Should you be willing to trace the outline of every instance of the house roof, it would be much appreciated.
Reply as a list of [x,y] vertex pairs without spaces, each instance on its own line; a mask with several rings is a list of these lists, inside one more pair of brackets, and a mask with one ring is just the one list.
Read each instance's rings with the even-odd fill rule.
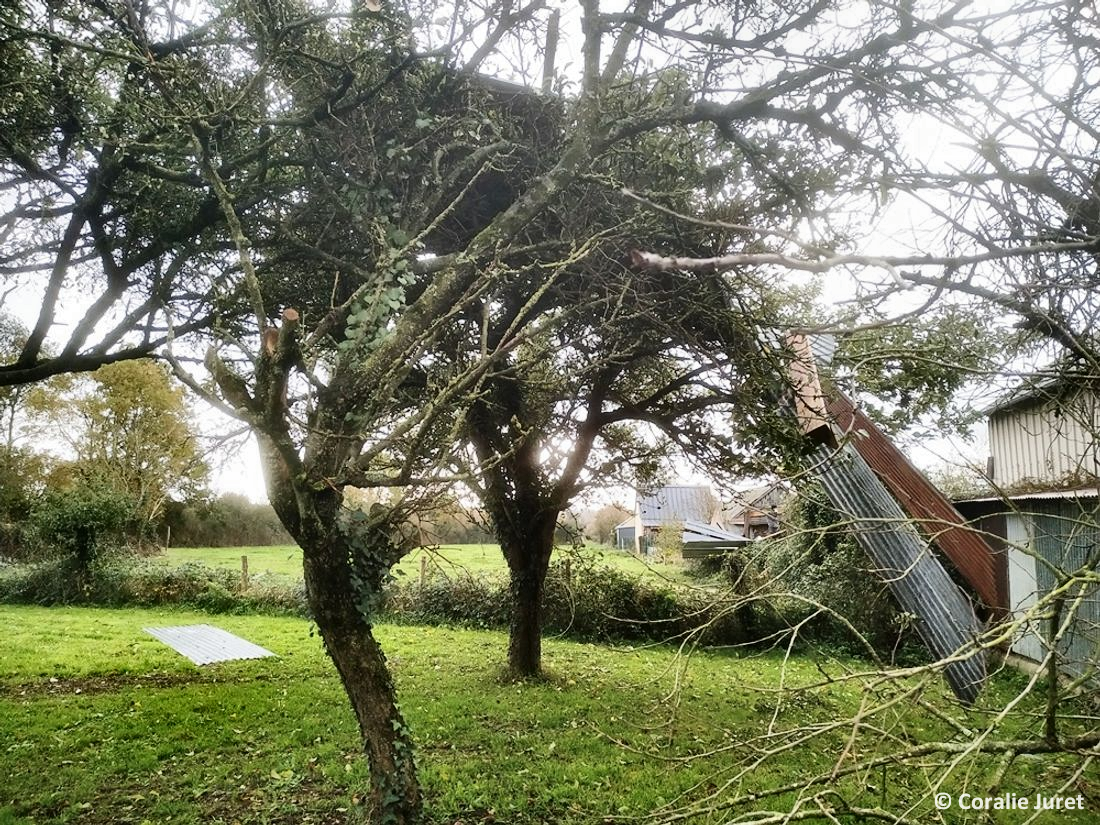
[[706,486],[689,486],[669,485],[649,494],[638,494],[636,508],[643,526],[657,526],[663,524],[692,521],[706,524],[710,522],[718,502],[711,489]]
[[634,526],[634,518],[635,517],[631,516],[615,526],[615,530],[626,528]]
[[[766,511],[779,506],[787,495],[787,491],[777,483],[759,486],[735,493],[733,502],[725,512],[727,523],[743,523],[745,511],[749,509],[761,511]],[[765,516],[756,516],[756,520],[763,520]]]

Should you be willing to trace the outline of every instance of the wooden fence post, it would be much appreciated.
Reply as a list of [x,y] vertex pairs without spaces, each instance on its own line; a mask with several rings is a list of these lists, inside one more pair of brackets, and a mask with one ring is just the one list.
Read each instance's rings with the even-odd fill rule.
[[241,583],[242,591],[246,591],[249,587],[249,578],[248,559],[247,555],[241,555]]

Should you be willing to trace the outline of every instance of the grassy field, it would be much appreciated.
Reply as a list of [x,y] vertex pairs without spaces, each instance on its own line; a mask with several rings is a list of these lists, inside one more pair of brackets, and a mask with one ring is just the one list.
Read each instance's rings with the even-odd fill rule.
[[[250,575],[272,575],[300,579],[302,575],[301,549],[295,546],[211,548],[172,548],[160,557],[165,563],[176,565],[196,561],[209,566],[240,570],[242,555],[248,557]],[[404,558],[394,570],[397,576],[419,577],[423,558],[428,573],[452,576],[467,573],[473,575],[504,575],[507,568],[497,544],[463,544],[417,549]],[[632,574],[665,578],[674,583],[686,583],[691,581],[681,564],[648,563],[630,554],[590,547],[582,551],[587,559],[610,565]]]
[[[0,607],[5,636],[0,663],[0,823],[337,823],[355,813],[365,778],[353,721],[334,672],[308,622],[290,618],[218,616],[172,611]],[[750,810],[787,810],[791,796],[746,802],[745,795],[830,769],[852,735],[844,726],[802,746],[788,730],[856,713],[862,696],[854,684],[838,680],[813,693],[793,690],[802,684],[841,676],[854,662],[764,655],[698,654],[687,660],[668,648],[612,648],[548,640],[544,652],[551,678],[539,684],[509,685],[497,676],[505,642],[502,634],[441,628],[379,627],[417,746],[430,823],[447,823],[585,823],[669,821],[669,811],[725,783],[736,766],[750,763],[761,744],[791,742],[783,755],[716,796],[729,810],[692,821],[721,822]],[[279,658],[196,667],[142,631],[143,626],[210,622],[275,651]],[[894,767],[832,783],[859,803],[907,813],[912,822],[938,821],[930,809],[928,777],[915,768]],[[851,755],[957,733],[933,714],[902,701],[882,716],[865,719],[866,734],[851,738]],[[934,684],[923,697],[976,728],[1024,682],[1015,673],[1002,675],[972,712],[958,711]],[[1020,759],[1004,787],[1020,793],[1055,788],[1070,776],[1057,760]],[[1038,823],[1095,823],[1100,791],[1095,774],[1078,778],[1074,787],[1091,794],[1091,813],[1043,815]],[[1025,701],[1007,723],[1006,737],[1036,730],[1035,703]],[[959,771],[979,788],[999,761],[992,757]],[[992,822],[1015,823],[1023,820],[999,816]]]

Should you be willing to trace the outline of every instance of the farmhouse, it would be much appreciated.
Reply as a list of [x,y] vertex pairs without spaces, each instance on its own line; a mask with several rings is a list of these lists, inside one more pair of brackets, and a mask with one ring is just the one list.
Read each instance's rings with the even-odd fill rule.
[[727,530],[724,523],[722,503],[708,486],[669,485],[648,493],[639,492],[636,497],[634,516],[616,527],[616,544],[621,549],[628,549],[640,554],[649,555],[654,551],[657,537],[662,530],[680,529],[685,557],[732,549],[752,542],[743,534]]
[[750,539],[767,536],[777,532],[779,528],[779,508],[788,495],[788,491],[779,482],[754,487],[737,493],[732,504],[724,512],[725,523],[733,532],[739,532]]
[[[1005,397],[987,409],[990,452],[986,474],[1002,494],[958,501],[955,506],[998,547],[999,573],[1008,611],[1021,625],[1012,642],[1012,652],[1035,662],[1045,659],[1055,638],[1062,669],[1074,675],[1095,674],[1100,660],[1100,592],[1096,577],[1100,555],[1100,502],[1098,498],[1098,408],[1096,392],[1086,382],[1063,379],[1035,384]],[[1059,589],[1066,591],[1062,600],[1051,597]]]

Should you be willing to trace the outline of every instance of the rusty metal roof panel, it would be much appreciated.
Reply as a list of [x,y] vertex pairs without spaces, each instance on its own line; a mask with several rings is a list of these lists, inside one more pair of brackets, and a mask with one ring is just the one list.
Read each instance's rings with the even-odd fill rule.
[[985,605],[996,610],[1007,610],[1008,599],[999,570],[1000,565],[994,551],[982,537],[966,526],[966,520],[952,504],[862,412],[856,409],[848,398],[838,393],[829,400],[828,411],[839,426],[849,437],[851,443],[905,510],[946,555]]
[[975,700],[986,678],[984,653],[970,647],[983,629],[971,605],[870,466],[849,443],[837,449],[822,445],[812,454],[815,469],[834,507],[851,526],[855,538],[877,567],[877,573],[886,583],[902,608],[917,617],[916,628],[929,649],[937,659],[958,658],[945,667],[944,676],[958,698],[969,705]]

